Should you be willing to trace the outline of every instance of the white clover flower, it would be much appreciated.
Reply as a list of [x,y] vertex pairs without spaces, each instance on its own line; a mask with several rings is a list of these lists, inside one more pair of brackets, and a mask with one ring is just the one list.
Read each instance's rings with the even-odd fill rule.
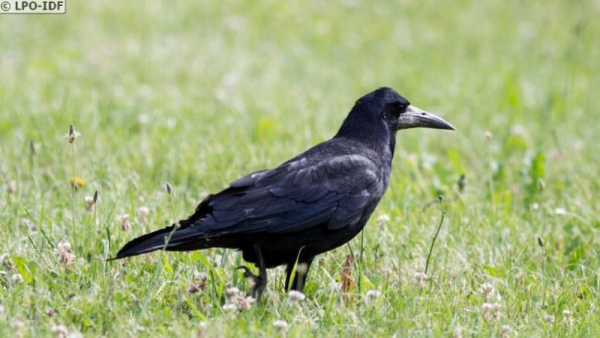
[[570,326],[573,324],[573,320],[572,311],[568,310],[564,310],[563,313],[563,320],[566,325]]
[[37,228],[34,222],[27,218],[23,218],[21,221],[21,223],[24,227],[28,228],[29,231],[33,232],[37,231]]
[[462,334],[463,328],[460,326],[456,326],[453,330],[452,337],[455,338],[462,338]]
[[148,207],[144,206],[140,207],[139,207],[137,211],[138,221],[140,223],[145,223],[149,214],[150,210]]
[[500,311],[501,307],[500,303],[494,303],[492,307],[493,311],[493,318],[497,320],[500,319],[500,315],[501,315]]
[[511,331],[512,331],[510,327],[511,326],[506,325],[502,325],[500,329],[501,331],[501,333],[500,337],[502,338],[506,338],[510,337]]
[[121,220],[122,229],[123,231],[127,231],[130,229],[129,214],[123,214],[119,216],[120,222]]
[[53,325],[51,328],[51,332],[55,333],[57,337],[62,338],[66,338],[69,333],[69,332],[66,326],[62,325]]
[[294,305],[298,304],[306,298],[306,297],[302,292],[294,290],[291,290],[288,295],[288,303]]
[[567,214],[567,210],[565,208],[559,207],[557,208],[555,208],[554,213],[557,215],[565,215]]
[[61,263],[66,264],[66,265],[71,264],[75,257],[75,255],[71,253],[71,247],[70,243],[65,241],[66,242],[61,242],[57,244],[57,252],[60,264]]
[[377,290],[368,290],[366,294],[366,299],[369,303],[374,301],[381,296],[381,292]]
[[17,273],[16,273],[11,276],[12,281],[16,283],[22,283],[24,280],[21,274]]
[[414,275],[416,283],[416,285],[420,288],[422,288],[427,280],[427,276],[423,273],[419,272],[416,272]]
[[251,308],[251,304],[255,301],[253,297],[249,296],[245,297],[238,297],[237,301],[237,305],[240,310],[245,311],[250,310]]
[[289,325],[286,321],[282,320],[276,320],[273,322],[273,326],[278,329],[282,331],[286,331],[288,329]]
[[229,298],[237,297],[239,295],[240,291],[237,287],[231,287],[227,289],[226,290],[226,296]]
[[381,214],[383,215],[378,216],[376,220],[379,223],[388,223],[390,220],[390,216],[386,214]]
[[491,319],[491,311],[493,306],[489,303],[483,303],[482,308],[482,312],[484,320],[488,320]]
[[238,308],[236,304],[228,303],[222,306],[223,310],[227,312],[233,312],[238,310]]
[[86,212],[89,213],[94,213],[95,203],[96,202],[93,196],[85,196],[84,198],[86,205]]
[[481,291],[485,297],[486,300],[490,299],[494,290],[494,285],[490,283],[484,283],[481,287]]

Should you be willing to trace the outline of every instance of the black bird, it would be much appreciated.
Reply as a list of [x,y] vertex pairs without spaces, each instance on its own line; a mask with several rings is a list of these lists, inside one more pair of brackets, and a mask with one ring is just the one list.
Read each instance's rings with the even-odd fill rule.
[[[259,301],[267,282],[267,269],[287,264],[285,288],[303,291],[304,277],[316,255],[332,250],[348,242],[362,230],[382,197],[388,185],[396,142],[395,135],[398,130],[418,127],[455,130],[450,124],[439,117],[414,107],[394,90],[384,87],[367,94],[358,100],[333,138],[317,145],[275,168],[254,172],[233,182],[223,191],[209,195],[198,205],[193,215],[169,227],[144,235],[129,242],[119,251],[114,260],[158,250],[185,251],[219,247],[241,250],[244,260],[255,264],[260,271],[258,276],[254,275],[245,267],[245,275],[254,279],[255,285],[253,290]],[[294,265],[304,263],[303,268],[293,276]]]

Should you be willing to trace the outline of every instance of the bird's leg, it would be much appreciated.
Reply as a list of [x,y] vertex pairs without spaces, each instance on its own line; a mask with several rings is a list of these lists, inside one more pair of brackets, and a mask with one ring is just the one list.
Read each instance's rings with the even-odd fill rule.
[[286,276],[285,287],[286,291],[292,290],[296,290],[302,292],[304,288],[306,280],[307,275],[313,260],[314,256],[308,257],[298,262],[298,265],[296,267],[296,272],[294,278],[292,275],[293,269],[296,261],[289,263],[286,267]]
[[255,287],[256,298],[258,303],[260,303],[263,292],[267,285],[268,281],[266,266],[264,260],[261,249],[258,245],[255,244],[254,247],[257,258],[257,263],[259,270],[258,283]]
[[256,265],[258,266],[259,270],[259,275],[254,274],[245,266],[240,266],[236,269],[243,269],[244,271],[243,275],[247,279],[251,280],[253,285],[252,285],[250,293],[257,299],[257,302],[260,302],[263,292],[266,286],[268,281],[266,268],[260,247],[254,244],[254,247],[257,259]]

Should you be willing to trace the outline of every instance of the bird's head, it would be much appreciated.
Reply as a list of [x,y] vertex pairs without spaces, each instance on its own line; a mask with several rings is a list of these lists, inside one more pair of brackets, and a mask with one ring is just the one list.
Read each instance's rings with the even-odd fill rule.
[[418,128],[426,128],[454,130],[452,125],[440,117],[411,105],[409,101],[392,89],[387,87],[382,87],[360,98],[352,109],[340,130],[354,133],[363,134],[358,129],[365,131],[376,131],[374,130],[367,130],[378,125],[385,125],[390,130],[394,132],[401,129]]
[[428,128],[454,130],[452,125],[440,117],[411,105],[409,101],[403,97],[391,88],[383,87],[372,92],[364,96],[358,100],[355,107],[362,107],[363,111],[376,115],[394,130],[414,128]]
[[358,138],[366,141],[370,143],[379,143],[378,139],[386,137],[392,148],[396,145],[393,135],[400,129],[419,128],[428,128],[454,130],[453,126],[440,117],[411,105],[409,101],[392,89],[387,87],[382,87],[360,98],[350,112],[336,136],[341,137]]

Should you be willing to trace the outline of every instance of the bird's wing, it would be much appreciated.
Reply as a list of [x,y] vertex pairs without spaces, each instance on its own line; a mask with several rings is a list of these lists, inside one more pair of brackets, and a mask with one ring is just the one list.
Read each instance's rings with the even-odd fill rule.
[[215,195],[209,196],[203,203],[204,214],[192,225],[205,234],[252,233],[260,232],[277,233],[298,232],[314,226],[326,226],[330,229],[337,229],[358,224],[366,212],[371,213],[373,205],[377,203],[385,189],[384,184],[377,174],[380,169],[367,157],[360,155],[344,155],[332,157],[313,163],[304,158],[288,162],[277,168],[254,173],[234,181],[229,188]]

